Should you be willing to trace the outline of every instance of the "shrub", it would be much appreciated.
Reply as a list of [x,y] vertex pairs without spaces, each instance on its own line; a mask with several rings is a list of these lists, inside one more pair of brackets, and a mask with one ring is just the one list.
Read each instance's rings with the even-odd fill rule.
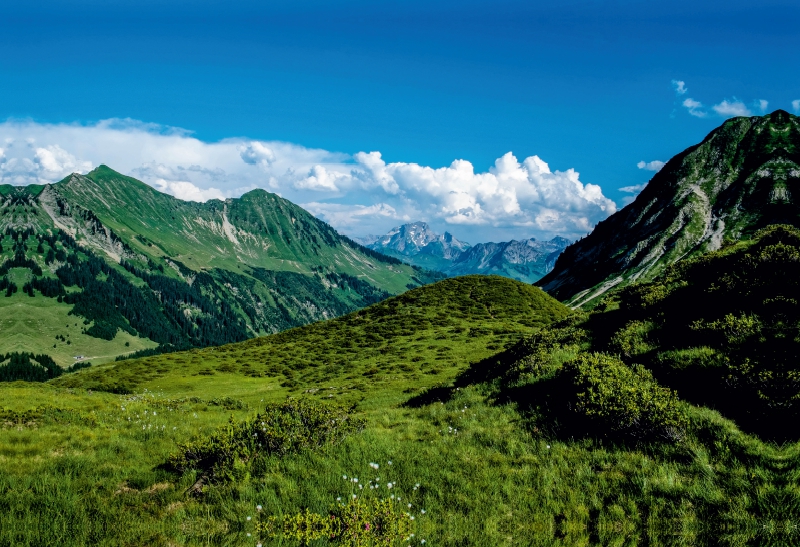
[[658,437],[676,440],[681,438],[688,422],[675,392],[658,384],[649,371],[640,365],[630,367],[618,359],[601,353],[583,354],[564,365],[560,375],[570,384],[570,392],[574,394],[572,401],[572,410],[600,428],[605,436],[621,436],[639,439]]
[[343,407],[290,398],[283,402],[268,405],[263,413],[257,414],[253,420],[237,423],[231,418],[229,423],[207,436],[191,442],[179,445],[179,451],[168,458],[167,466],[179,472],[195,469],[201,472],[200,487],[205,480],[222,482],[239,478],[247,472],[247,467],[257,457],[263,454],[281,456],[307,449],[314,449],[337,443],[349,434],[363,430],[364,420],[352,417],[350,410]]
[[652,322],[635,321],[631,321],[622,329],[617,332],[611,339],[610,344],[612,350],[621,354],[628,358],[646,353],[654,348],[648,339],[648,335],[653,328]]

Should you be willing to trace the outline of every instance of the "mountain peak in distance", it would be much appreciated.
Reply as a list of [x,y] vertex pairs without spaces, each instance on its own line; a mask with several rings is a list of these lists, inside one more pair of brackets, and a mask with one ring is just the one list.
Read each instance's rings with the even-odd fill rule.
[[473,246],[456,238],[450,233],[436,234],[427,223],[418,221],[393,228],[383,236],[372,236],[363,240],[369,248],[418,266],[442,272],[450,276],[477,274],[495,274],[525,282],[532,282],[538,280],[553,267],[556,258],[571,241],[558,236],[549,241],[540,241],[533,239],[495,243],[481,243]]

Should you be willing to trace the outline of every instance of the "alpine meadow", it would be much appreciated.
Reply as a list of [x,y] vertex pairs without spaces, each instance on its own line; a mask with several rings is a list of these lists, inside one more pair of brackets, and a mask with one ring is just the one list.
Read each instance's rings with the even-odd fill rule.
[[0,545],[486,545],[791,545],[797,543],[800,512],[800,431],[798,424],[800,327],[800,118],[780,110],[764,116],[734,117],[665,164],[636,199],[558,255],[552,270],[533,285],[498,275],[450,275],[403,263],[403,248],[388,256],[363,246],[279,196],[256,189],[234,200],[180,201],[105,166],[46,185],[1,188],[0,343]]

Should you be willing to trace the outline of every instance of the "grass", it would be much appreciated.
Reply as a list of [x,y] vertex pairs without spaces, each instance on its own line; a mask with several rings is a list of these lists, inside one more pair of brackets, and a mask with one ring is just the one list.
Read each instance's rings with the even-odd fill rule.
[[[75,363],[74,357],[82,355],[94,365],[114,360],[115,356],[157,346],[152,341],[133,336],[121,331],[110,342],[83,333],[92,323],[85,325],[83,318],[69,314],[72,305],[57,302],[56,298],[47,298],[36,292],[32,298],[20,290],[10,297],[0,294],[0,346],[3,352],[20,352],[45,353],[51,356],[60,366],[67,367]],[[27,269],[16,268],[11,270],[9,277],[21,288],[30,273]]]
[[[793,466],[800,456],[799,445],[776,447],[745,434],[714,411],[686,405],[692,427],[684,443],[619,444],[590,436],[560,437],[545,419],[528,414],[521,400],[511,400],[491,375],[496,353],[570,312],[536,288],[498,277],[469,276],[418,289],[338,319],[234,345],[109,364],[40,385],[16,383],[0,387],[2,413],[0,447],[0,544],[125,545],[256,545],[256,522],[270,516],[293,516],[306,509],[325,516],[338,499],[388,499],[414,516],[412,540],[402,545],[508,545],[671,544],[776,544],[794,534],[779,518],[782,504],[795,500],[797,479]],[[205,487],[201,497],[186,495],[197,475],[176,475],[162,466],[178,444],[205,434],[232,418],[241,420],[254,415],[266,402],[283,400],[287,395],[355,404],[355,412],[367,421],[367,428],[338,445],[283,457],[261,457],[250,463],[239,480]],[[290,540],[262,538],[268,545],[297,545]],[[124,389],[135,393],[115,394],[97,389]],[[547,386],[547,374],[531,383]]]

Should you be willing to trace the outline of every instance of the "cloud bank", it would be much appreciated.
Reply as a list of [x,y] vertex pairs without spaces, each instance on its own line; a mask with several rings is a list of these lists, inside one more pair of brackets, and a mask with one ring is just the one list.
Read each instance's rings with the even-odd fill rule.
[[599,221],[616,211],[616,204],[605,196],[599,186],[582,182],[576,170],[554,171],[536,155],[520,160],[510,152],[497,159],[490,170],[477,173],[471,163],[461,158],[442,168],[402,162],[386,162],[379,151],[348,154],[304,147],[293,143],[234,138],[213,142],[200,141],[184,130],[129,120],[110,119],[89,125],[67,124],[41,124],[29,121],[8,121],[0,124],[0,184],[54,183],[74,172],[86,173],[101,163],[181,199],[199,201],[236,197],[254,188],[265,188],[297,203],[344,232],[356,235],[383,233],[398,223],[421,219],[436,226],[459,225],[468,236],[481,241],[511,237],[546,237],[557,234],[575,238],[588,232]]

